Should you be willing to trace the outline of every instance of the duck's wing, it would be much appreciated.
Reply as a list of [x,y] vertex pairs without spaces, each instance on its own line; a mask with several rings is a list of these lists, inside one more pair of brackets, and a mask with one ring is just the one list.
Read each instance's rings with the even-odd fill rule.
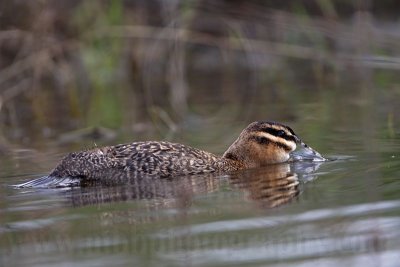
[[86,185],[98,182],[104,184],[115,184],[125,183],[129,180],[146,177],[160,177],[160,178],[213,172],[219,170],[216,163],[219,159],[215,155],[201,150],[175,143],[150,141],[148,142],[139,142],[99,148],[78,152],[71,153],[65,156],[49,175],[26,183],[23,187],[35,187],[40,184],[46,187],[60,187],[76,185]]
[[205,151],[180,144],[165,142],[154,142],[150,141],[117,146],[115,149],[113,158],[120,160],[125,170],[138,175],[147,175],[165,177],[205,173],[217,171],[215,163],[218,159],[218,157]]

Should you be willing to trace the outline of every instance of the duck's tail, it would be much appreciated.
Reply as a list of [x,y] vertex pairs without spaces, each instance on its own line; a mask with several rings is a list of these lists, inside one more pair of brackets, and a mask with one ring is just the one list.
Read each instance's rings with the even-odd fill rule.
[[76,178],[66,177],[61,177],[63,178],[47,175],[29,181],[21,184],[13,185],[13,187],[18,188],[59,188],[68,187],[79,186],[80,184],[80,180]]

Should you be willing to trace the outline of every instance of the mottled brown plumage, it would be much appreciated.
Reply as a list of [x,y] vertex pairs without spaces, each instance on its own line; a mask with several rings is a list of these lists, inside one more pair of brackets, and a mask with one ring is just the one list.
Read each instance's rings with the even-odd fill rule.
[[[296,149],[296,144],[306,147],[317,157],[321,156],[302,142],[289,127],[275,122],[254,122],[245,128],[236,140],[221,157],[205,151],[180,144],[167,142],[150,141],[102,147],[68,154],[50,174],[49,178],[68,178],[82,182],[99,181],[122,181],[134,177],[158,177],[162,178],[216,172],[231,172],[236,170],[253,168],[287,161],[290,153]],[[48,184],[48,179],[42,181]]]
[[231,161],[201,150],[180,144],[176,143],[152,141],[136,142],[129,144],[123,144],[98,148],[80,152],[69,153],[53,171],[49,176],[60,177],[79,177],[88,179],[100,177],[105,172],[112,170],[117,170],[123,173],[128,173],[135,175],[167,177],[215,172],[222,169],[229,170],[234,170],[239,168]]

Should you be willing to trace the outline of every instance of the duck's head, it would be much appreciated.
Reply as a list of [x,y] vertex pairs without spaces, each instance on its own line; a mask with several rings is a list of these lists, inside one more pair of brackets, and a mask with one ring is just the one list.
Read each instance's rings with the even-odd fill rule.
[[[240,162],[245,165],[246,168],[251,168],[289,161],[291,157],[292,153],[299,146],[301,147],[306,158],[310,160],[325,160],[320,154],[304,143],[301,140],[294,132],[291,128],[280,123],[263,121],[261,122],[254,122],[247,126],[241,133],[237,139],[228,149],[224,154],[223,157]],[[298,160],[299,155],[296,155]]]

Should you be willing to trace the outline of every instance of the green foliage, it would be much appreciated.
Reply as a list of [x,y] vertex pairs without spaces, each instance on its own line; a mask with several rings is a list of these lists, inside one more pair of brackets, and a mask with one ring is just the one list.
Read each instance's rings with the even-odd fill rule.
[[[96,1],[84,1],[81,6],[77,9],[76,24],[80,31],[83,39],[82,50],[83,59],[91,81],[92,81],[93,91],[88,115],[87,124],[93,126],[98,126],[100,125],[117,128],[120,126],[122,119],[122,111],[120,103],[120,93],[121,88],[118,88],[116,78],[121,56],[122,44],[122,40],[118,38],[107,38],[103,35],[112,25],[118,25],[122,23],[123,15],[122,1],[110,1],[108,5],[102,7],[100,2]],[[95,13],[95,18],[92,22],[93,10]]]

